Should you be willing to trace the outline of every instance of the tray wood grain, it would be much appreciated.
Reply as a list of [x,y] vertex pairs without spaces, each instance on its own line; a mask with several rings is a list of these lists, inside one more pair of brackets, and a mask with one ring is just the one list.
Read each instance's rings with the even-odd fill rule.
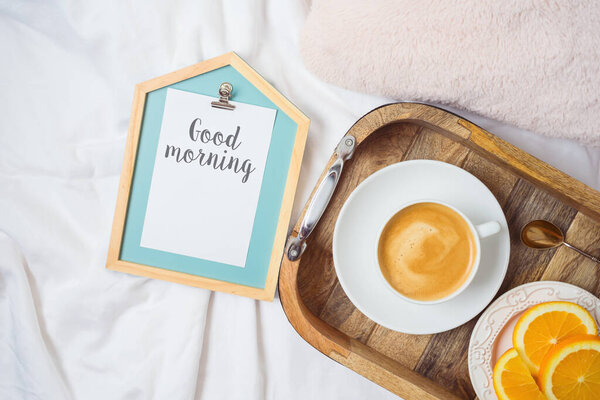
[[[543,251],[530,250],[519,242],[520,228],[531,219],[548,219],[566,231],[567,240],[597,256],[600,252],[600,193],[491,134],[459,116],[435,107],[416,103],[395,103],[378,108],[363,116],[348,132],[356,137],[358,146],[353,158],[347,163],[335,193],[324,215],[307,242],[307,248],[301,259],[293,263],[284,257],[279,278],[280,299],[289,321],[305,340],[324,354],[406,399],[471,399],[475,397],[468,374],[467,361],[468,342],[477,318],[449,331],[433,335],[411,335],[395,332],[378,325],[359,312],[347,298],[337,279],[333,265],[331,245],[333,230],[337,216],[345,200],[359,183],[377,170],[396,162],[413,159],[433,159],[455,164],[477,176],[495,195],[506,214],[511,238],[511,253],[508,273],[497,296],[522,283],[539,280],[557,280],[575,284],[600,296],[600,270],[595,263],[565,248]],[[325,168],[322,177],[335,159],[334,154]],[[298,233],[299,222],[294,228],[294,235]]]

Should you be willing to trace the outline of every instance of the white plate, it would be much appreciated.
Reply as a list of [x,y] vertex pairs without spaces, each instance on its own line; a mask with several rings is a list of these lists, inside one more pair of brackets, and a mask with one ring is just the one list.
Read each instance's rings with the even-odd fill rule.
[[[473,175],[454,165],[432,160],[412,160],[391,165],[369,176],[353,191],[340,211],[333,236],[333,252],[334,264],[339,281],[347,296],[360,311],[375,322],[390,329],[411,334],[428,334],[449,330],[472,319],[493,299],[504,278],[509,260],[510,242],[506,220],[500,205],[486,186]],[[462,211],[475,225],[492,220],[498,221],[502,227],[500,233],[481,240],[481,262],[474,279],[467,289],[455,298],[439,304],[427,305],[415,304],[402,299],[387,286],[379,274],[375,253],[378,231],[390,215],[404,204],[421,199],[432,199],[447,203]]]
[[516,323],[523,312],[533,305],[549,301],[569,301],[577,304],[588,310],[598,323],[600,322],[600,299],[588,292],[576,286],[562,282],[546,281],[540,281],[521,285],[507,292],[498,298],[480,317],[473,331],[470,341],[468,359],[469,372],[472,384],[477,395],[480,400],[497,400],[493,387],[492,375],[493,367],[500,356],[507,350],[512,347],[512,332]]

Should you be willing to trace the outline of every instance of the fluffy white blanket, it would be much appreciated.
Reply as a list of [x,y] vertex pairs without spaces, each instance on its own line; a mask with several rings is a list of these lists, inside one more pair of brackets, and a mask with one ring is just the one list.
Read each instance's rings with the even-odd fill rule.
[[376,0],[367,2],[359,0],[315,0],[302,33],[301,50],[306,66],[322,79],[349,89],[401,99],[441,103],[476,112],[482,115],[549,136],[577,139],[584,143],[600,145],[600,129],[597,122],[600,109],[600,3],[586,0],[568,1],[524,0],[501,1],[457,0]]

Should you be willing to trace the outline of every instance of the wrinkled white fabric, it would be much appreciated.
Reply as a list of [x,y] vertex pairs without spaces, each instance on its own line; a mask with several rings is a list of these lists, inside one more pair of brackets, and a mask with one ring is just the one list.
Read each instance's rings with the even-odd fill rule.
[[[315,351],[297,335],[285,317],[278,299],[269,303],[104,270],[134,84],[234,49],[312,119],[293,215],[295,219],[337,141],[359,116],[388,100],[349,92],[324,84],[305,70],[298,54],[298,33],[310,6],[301,1],[187,1],[24,2],[0,1],[0,221],[0,288],[0,399],[295,399],[388,399],[397,397]],[[562,140],[551,140],[476,117],[474,121],[594,187],[600,187],[600,151]]]

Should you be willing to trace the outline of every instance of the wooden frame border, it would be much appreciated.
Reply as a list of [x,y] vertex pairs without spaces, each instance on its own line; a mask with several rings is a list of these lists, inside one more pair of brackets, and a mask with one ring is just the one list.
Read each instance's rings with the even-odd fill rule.
[[[254,70],[233,51],[220,56],[195,64],[136,85],[119,187],[106,264],[107,269],[218,291],[235,294],[262,300],[272,301],[274,297],[282,254],[287,236],[288,227],[310,121],[307,117]],[[135,165],[143,115],[147,93],[178,82],[228,65],[234,68],[297,124],[297,130],[286,182],[264,289],[257,288],[135,263],[121,260],[120,255],[131,186]]]

